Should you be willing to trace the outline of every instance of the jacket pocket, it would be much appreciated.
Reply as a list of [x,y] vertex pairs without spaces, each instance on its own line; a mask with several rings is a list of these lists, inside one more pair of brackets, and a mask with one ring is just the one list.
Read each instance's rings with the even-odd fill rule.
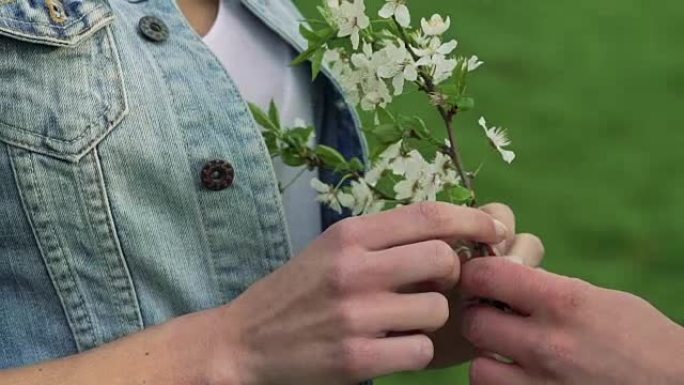
[[105,0],[0,0],[0,140],[10,145],[72,162],[78,161],[108,135],[126,115],[128,107],[119,57],[111,28],[112,12]]

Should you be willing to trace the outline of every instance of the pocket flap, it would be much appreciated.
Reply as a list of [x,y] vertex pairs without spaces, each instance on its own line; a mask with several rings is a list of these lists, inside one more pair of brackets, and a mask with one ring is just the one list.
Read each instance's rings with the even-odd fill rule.
[[20,40],[54,46],[74,46],[103,27],[109,24],[113,19],[113,13],[106,0],[0,0],[0,34]]

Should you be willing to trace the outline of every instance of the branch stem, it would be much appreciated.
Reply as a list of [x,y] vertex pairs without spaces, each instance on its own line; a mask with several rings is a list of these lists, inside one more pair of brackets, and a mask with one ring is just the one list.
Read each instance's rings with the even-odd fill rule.
[[[472,179],[468,174],[465,169],[464,163],[459,148],[454,125],[454,120],[459,111],[457,107],[448,110],[443,106],[436,103],[436,106],[445,125],[449,141],[449,155],[465,187],[474,193],[473,183]],[[437,94],[438,90],[430,75],[425,73],[421,68],[418,73],[423,83],[418,82],[418,87],[431,97]],[[399,32],[400,37],[406,46],[406,48],[411,55],[415,62],[421,58],[416,54],[406,33],[403,27],[397,22],[396,18],[393,18],[396,27]]]

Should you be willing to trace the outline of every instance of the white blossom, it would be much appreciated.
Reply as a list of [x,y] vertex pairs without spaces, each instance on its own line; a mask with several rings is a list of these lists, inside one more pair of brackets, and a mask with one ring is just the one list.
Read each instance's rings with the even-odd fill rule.
[[450,17],[447,16],[446,20],[443,19],[441,15],[435,14],[428,20],[424,18],[421,21],[421,26],[424,33],[429,36],[439,36],[445,33],[450,27]]
[[[385,56],[373,51],[372,47],[369,43],[364,43],[361,52],[357,52],[351,55],[350,61],[335,66],[335,71],[341,86],[350,101],[356,105],[360,105],[363,110],[368,111],[372,111],[380,107],[386,107],[392,100],[392,96],[388,87],[383,80],[378,77],[378,67],[386,63]],[[331,54],[330,57],[335,58],[336,54]]]
[[358,49],[360,42],[360,32],[370,26],[370,19],[365,13],[365,7],[364,0],[353,0],[353,2],[347,1],[342,1],[339,6],[330,7],[337,22],[338,28],[339,28],[338,37],[345,37],[350,36],[354,50]]
[[514,152],[504,148],[511,144],[511,142],[507,136],[505,129],[501,128],[494,127],[488,128],[485,118],[481,117],[479,121],[479,124],[483,129],[490,143],[501,155],[504,161],[510,164],[513,162],[516,156]]
[[392,97],[388,87],[382,79],[378,78],[377,72],[379,67],[383,61],[383,57],[373,52],[371,44],[364,44],[362,52],[353,54],[351,60],[357,75],[358,86],[361,88],[360,101],[361,108],[365,111],[372,111],[380,107],[385,107],[392,101]]
[[311,181],[311,187],[319,194],[317,200],[338,213],[342,213],[342,206],[348,204],[353,198],[348,194],[344,193],[337,189],[320,181],[320,180],[314,177]]
[[410,25],[410,13],[408,8],[406,5],[406,0],[388,0],[378,13],[380,17],[388,19],[394,17],[399,25],[407,29]]
[[439,84],[448,79],[452,76],[454,71],[458,64],[458,61],[454,59],[448,59],[447,57],[438,54],[433,57],[433,63],[434,67],[433,72],[433,80],[435,84]]
[[441,152],[437,152],[434,160],[431,166],[432,168],[431,172],[432,172],[439,177],[439,182],[443,185],[459,185],[461,182],[460,178],[457,173],[453,168],[452,161],[449,157]]
[[356,181],[352,181],[351,184],[350,195],[352,199],[344,205],[352,211],[352,215],[364,215],[379,212],[385,207],[385,202],[377,199],[373,191],[363,178]]
[[471,56],[465,63],[466,69],[470,72],[474,71],[480,67],[485,62],[480,61],[478,57],[479,56]]
[[378,67],[377,73],[379,77],[387,79],[392,79],[392,85],[394,89],[394,94],[399,95],[403,93],[405,81],[415,82],[418,78],[418,66],[404,44],[399,42],[397,45],[389,44],[381,51],[384,56],[384,63]]
[[414,150],[409,153],[407,157],[402,158],[404,162],[396,162],[393,171],[399,175],[403,175],[404,179],[396,184],[394,188],[397,200],[408,200],[415,202],[430,200],[436,200],[436,192],[438,187],[434,185],[434,174],[430,172],[430,164],[424,160],[421,154],[418,151]]
[[365,177],[366,182],[374,186],[386,171],[390,169],[390,165],[397,159],[400,158],[403,141],[400,141],[391,145],[381,153],[378,160],[366,174]]
[[457,47],[459,43],[455,40],[452,40],[446,43],[442,43],[442,41],[438,38],[433,38],[428,41],[422,48],[415,48],[414,50],[417,55],[421,58],[419,61],[420,64],[427,65],[432,64],[432,60],[433,56],[437,55],[441,55],[443,56],[451,54]]
[[392,102],[392,97],[389,89],[383,80],[377,79],[371,80],[367,80],[361,84],[363,93],[360,103],[362,110],[367,111],[375,111],[378,107],[385,108],[390,103]]

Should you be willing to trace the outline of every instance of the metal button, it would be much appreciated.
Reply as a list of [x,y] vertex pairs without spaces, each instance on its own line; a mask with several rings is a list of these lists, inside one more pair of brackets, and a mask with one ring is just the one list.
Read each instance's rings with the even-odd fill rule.
[[61,1],[59,0],[46,0],[45,4],[48,9],[51,19],[56,23],[62,24],[66,22],[67,18],[67,14]]
[[204,187],[210,190],[217,191],[223,190],[229,187],[233,184],[235,177],[235,171],[232,165],[228,162],[221,160],[213,160],[207,163],[206,163],[201,172],[201,180]]
[[169,30],[166,24],[162,20],[157,17],[153,16],[146,16],[141,18],[139,22],[139,30],[142,35],[151,41],[156,42],[162,42],[168,39],[169,35]]

